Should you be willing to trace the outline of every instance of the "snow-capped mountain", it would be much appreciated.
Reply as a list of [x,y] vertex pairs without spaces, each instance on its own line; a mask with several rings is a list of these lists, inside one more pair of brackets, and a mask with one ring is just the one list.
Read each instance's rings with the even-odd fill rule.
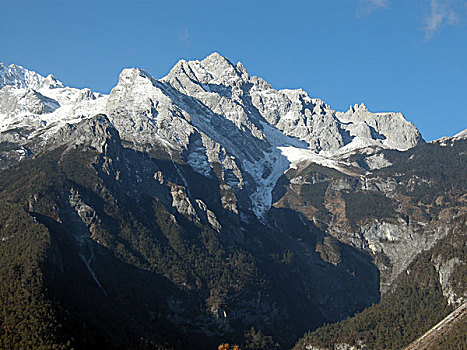
[[[19,66],[0,66],[0,269],[5,287],[0,289],[0,343],[9,348],[51,347],[84,349],[121,348],[198,349],[215,348],[220,343],[240,344],[242,348],[289,349],[304,332],[364,312],[340,324],[324,348],[364,343],[370,349],[407,334],[399,349],[467,299],[462,278],[465,274],[466,163],[466,131],[425,144],[418,130],[399,113],[371,113],[363,103],[335,112],[329,105],[301,90],[276,90],[260,78],[249,75],[242,63],[233,64],[216,52],[201,61],[179,61],[165,78],[157,79],[139,68],[124,69],[109,95],[68,87],[50,75],[45,77]],[[308,335],[297,343],[297,349],[320,347],[324,338]],[[362,316],[371,332],[361,334]],[[396,327],[379,326],[379,320]]]
[[229,204],[233,212],[238,212],[237,207],[249,208],[259,217],[263,217],[271,205],[272,191],[278,179],[291,165],[296,166],[297,162],[314,162],[346,172],[351,164],[345,160],[347,155],[364,150],[368,156],[380,149],[406,150],[424,141],[418,130],[399,113],[371,113],[364,104],[352,106],[347,112],[336,112],[319,98],[312,98],[303,90],[276,90],[261,78],[249,74],[240,62],[235,65],[216,52],[200,61],[179,61],[165,78],[157,80],[144,71],[136,68],[123,70],[116,85],[108,95],[67,87],[50,75],[45,77],[19,66],[0,66],[0,140],[10,145],[3,153],[3,159],[19,158],[36,153],[46,145],[50,145],[49,139],[63,127],[74,124],[98,114],[105,114],[129,146],[140,151],[146,148],[163,149],[173,158],[181,159],[202,175],[213,176],[214,163],[221,164],[221,176],[227,187],[231,188],[237,197],[245,192],[249,200]]
[[38,89],[41,85],[45,78],[36,72],[30,71],[20,66],[13,64],[9,66],[6,66],[2,63],[0,63],[0,89],[7,85],[17,88],[27,88]]

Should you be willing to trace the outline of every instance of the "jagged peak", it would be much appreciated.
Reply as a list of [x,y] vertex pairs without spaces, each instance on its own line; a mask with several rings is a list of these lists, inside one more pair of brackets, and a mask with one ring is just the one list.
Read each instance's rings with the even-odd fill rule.
[[83,88],[85,89],[82,89],[78,98],[76,99],[79,100],[94,100],[97,98],[95,94],[88,88]]
[[8,85],[12,86],[16,88],[31,88],[35,89],[39,88],[41,84],[45,78],[38,73],[29,70],[19,65],[13,64],[7,66],[2,63],[0,65],[0,88]]
[[[22,71],[29,71],[29,70],[20,65],[14,64],[7,65],[2,62],[0,62],[0,70],[5,70]],[[30,72],[32,72],[31,70]]]
[[192,79],[198,80],[196,76],[193,73],[192,68],[193,64],[198,65],[200,65],[200,62],[196,60],[197,61],[187,61],[184,59],[180,59],[173,67],[170,71],[168,75],[161,79],[164,81],[165,80],[169,80],[174,77],[178,77],[181,73],[188,76]]
[[151,75],[144,70],[139,68],[133,67],[131,68],[124,68],[119,75],[119,83],[124,82],[128,82],[136,80],[138,77],[145,78],[151,81],[151,82],[155,80]]
[[239,61],[236,66],[229,60],[225,57],[216,52],[214,52],[208,56],[200,62],[203,67],[213,76],[217,79],[225,82],[229,81],[242,79],[242,76],[247,78],[249,76],[244,66]]
[[246,69],[243,64],[239,61],[239,63],[238,61],[235,67],[239,73],[240,72],[242,75],[246,75],[246,77],[249,77],[249,75]]
[[201,61],[201,62],[203,65],[212,63],[215,64],[228,65],[234,67],[234,65],[225,57],[221,55],[217,52],[213,52]]
[[40,87],[43,88],[45,87],[51,89],[58,88],[62,88],[65,86],[51,74],[49,74],[42,82]]
[[166,77],[162,78],[162,81],[169,81],[176,79],[182,75],[187,76],[188,78],[201,84],[212,83],[230,84],[242,81],[247,81],[250,77],[243,64],[239,62],[235,65],[228,59],[217,52],[213,52],[202,60],[193,60],[187,61],[182,59],[177,62]]
[[369,111],[365,104],[363,102],[359,104],[357,104],[351,105],[349,108],[348,113],[367,112],[369,112]]

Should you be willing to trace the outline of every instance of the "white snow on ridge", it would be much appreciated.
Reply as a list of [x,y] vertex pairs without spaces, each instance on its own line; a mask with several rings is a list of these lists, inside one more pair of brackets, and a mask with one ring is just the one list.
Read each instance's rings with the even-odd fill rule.
[[443,137],[439,139],[431,141],[430,143],[437,143],[442,146],[448,146],[448,145],[452,146],[453,144],[453,142],[465,139],[467,139],[467,129],[464,130],[458,133],[451,137]]
[[460,132],[453,136],[455,137],[452,138],[460,139],[467,138],[467,129],[464,130]]
[[[88,89],[79,89],[67,87],[50,75],[45,78],[39,74],[17,65],[6,66],[0,62],[0,96],[6,96],[7,108],[9,103],[13,106],[11,110],[6,109],[5,114],[0,113],[0,132],[4,132],[18,127],[33,128],[33,132],[26,137],[30,139],[38,135],[46,138],[66,123],[72,124],[99,113],[105,113],[107,96],[98,93],[94,93]],[[37,110],[30,109],[35,103]]]
[[41,85],[45,78],[39,74],[33,71],[30,71],[21,66],[12,64],[6,67],[3,63],[0,63],[0,88],[1,88],[7,85],[10,85],[16,88],[33,88],[37,89]]
[[369,147],[374,146],[381,148],[390,148],[380,142],[366,138],[361,137],[357,136],[349,143],[337,150],[333,152],[323,152],[319,153],[325,156],[330,157],[335,156],[342,155],[350,152]]
[[344,163],[324,156],[307,149],[302,149],[294,147],[289,146],[287,147],[279,147],[283,155],[287,158],[290,163],[290,168],[298,169],[299,164],[306,163],[315,163],[325,167],[331,168],[348,175],[356,175],[355,173],[347,169],[346,164]]

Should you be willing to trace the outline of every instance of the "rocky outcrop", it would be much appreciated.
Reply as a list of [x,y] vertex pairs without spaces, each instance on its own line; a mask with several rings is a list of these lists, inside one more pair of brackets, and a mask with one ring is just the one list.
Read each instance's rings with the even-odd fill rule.
[[439,281],[443,291],[443,295],[445,296],[447,300],[450,305],[458,305],[467,300],[467,291],[460,295],[454,290],[452,281],[451,276],[455,269],[456,265],[465,264],[465,262],[461,260],[457,257],[455,257],[443,262],[443,257],[439,255],[435,261],[434,260],[436,269],[439,275]]
[[360,227],[360,236],[364,240],[360,242],[354,241],[355,244],[360,244],[366,249],[374,255],[382,254],[389,259],[391,265],[387,266],[381,262],[379,266],[381,273],[381,292],[384,293],[388,290],[397,276],[402,273],[416,256],[423,251],[429,249],[440,239],[446,236],[448,230],[446,226],[441,225],[433,227],[427,227],[422,223],[408,223],[401,219],[396,222],[381,222],[377,221],[367,225]]

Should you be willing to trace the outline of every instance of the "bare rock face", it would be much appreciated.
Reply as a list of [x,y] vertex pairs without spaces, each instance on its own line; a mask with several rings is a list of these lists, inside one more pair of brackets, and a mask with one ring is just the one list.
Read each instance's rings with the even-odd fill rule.
[[344,149],[346,151],[352,148],[360,148],[370,145],[378,145],[386,148],[402,150],[406,150],[413,147],[422,141],[421,135],[413,124],[407,121],[401,113],[371,113],[363,103],[359,105],[351,106],[346,113],[337,112],[336,115],[342,123],[342,127],[352,140]]
[[97,218],[96,214],[92,207],[83,202],[78,191],[74,189],[70,190],[69,200],[70,206],[74,209],[83,223],[88,227],[92,226],[91,225]]
[[443,294],[447,300],[450,305],[459,305],[467,300],[467,293],[465,290],[462,294],[455,291],[453,287],[452,279],[451,275],[452,275],[457,265],[465,264],[465,262],[456,257],[449,259],[445,259],[439,255],[435,261],[435,267],[439,275],[439,281],[443,291]]
[[138,69],[125,69],[120,75],[118,84],[110,93],[107,103],[106,110],[110,120],[120,132],[122,138],[138,145],[143,145],[147,143],[156,143],[168,144],[174,147],[186,147],[189,142],[189,137],[194,128],[186,121],[190,118],[172,102],[161,89],[162,85],[143,71]]
[[32,89],[15,89],[9,86],[0,90],[0,96],[1,100],[0,107],[0,113],[9,116],[22,113],[27,114],[46,114],[51,113],[61,106],[58,102],[50,98],[44,96],[38,92]]
[[200,199],[196,199],[196,202],[200,210],[205,213],[207,221],[212,227],[214,229],[219,233],[222,228],[222,226],[217,219],[217,218],[213,211],[210,210],[204,202]]
[[108,119],[105,115],[96,115],[95,117],[83,120],[81,123],[75,124],[66,124],[61,127],[46,141],[48,146],[51,148],[57,147],[62,145],[66,145],[70,148],[79,146],[89,148],[100,153],[104,153],[109,141],[118,142],[120,139],[118,134],[114,127],[110,123]]
[[199,223],[199,219],[193,206],[183,187],[175,184],[171,185],[172,205],[174,207],[178,210],[178,212],[184,215],[194,221]]
[[215,112],[223,115],[238,127],[248,129],[252,135],[260,139],[264,138],[263,122],[272,124],[286,135],[294,137],[307,142],[310,149],[316,152],[333,152],[345,146],[349,149],[365,147],[371,145],[380,145],[387,148],[408,149],[422,141],[421,136],[413,125],[405,120],[401,113],[370,113],[364,104],[352,106],[346,113],[334,111],[320,99],[312,98],[303,90],[275,90],[260,78],[250,77],[241,63],[234,65],[215,52],[202,61],[180,61],[163,80],[182,93],[195,97]]
[[360,228],[360,233],[363,238],[363,246],[374,254],[382,253],[389,258],[391,265],[389,270],[387,266],[379,266],[382,272],[381,289],[382,294],[386,292],[396,277],[405,270],[405,269],[416,256],[423,251],[429,249],[440,239],[446,236],[448,232],[447,227],[439,226],[427,229],[423,224],[412,223],[408,224],[402,220],[394,223],[384,222],[374,222]]

